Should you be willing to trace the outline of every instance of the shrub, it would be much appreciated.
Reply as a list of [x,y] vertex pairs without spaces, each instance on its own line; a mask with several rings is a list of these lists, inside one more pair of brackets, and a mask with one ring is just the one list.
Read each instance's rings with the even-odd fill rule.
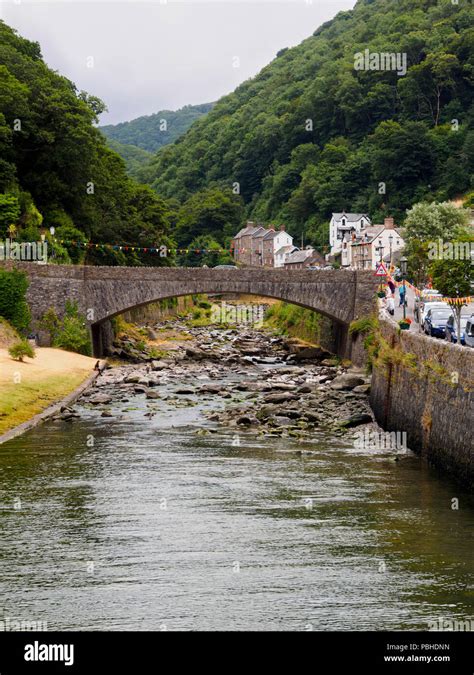
[[91,347],[89,331],[86,324],[83,316],[79,314],[77,304],[67,301],[64,319],[60,321],[54,336],[52,336],[52,345],[63,349],[88,356],[91,356]]
[[35,351],[27,340],[22,340],[9,348],[9,353],[12,358],[21,362],[23,362],[24,357],[35,358]]
[[0,315],[10,322],[18,331],[23,332],[27,331],[30,321],[30,314],[28,306],[25,299],[28,286],[28,281],[25,274],[16,270],[10,271],[0,270]]

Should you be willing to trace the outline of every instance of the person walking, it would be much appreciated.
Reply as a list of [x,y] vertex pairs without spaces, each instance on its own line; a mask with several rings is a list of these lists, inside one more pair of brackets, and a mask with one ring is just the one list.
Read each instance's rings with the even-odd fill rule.
[[406,289],[402,282],[401,284],[400,282],[399,289],[399,306],[402,306],[406,304],[406,297],[405,299]]
[[390,315],[393,316],[395,311],[395,298],[394,294],[389,287],[387,290],[387,310]]

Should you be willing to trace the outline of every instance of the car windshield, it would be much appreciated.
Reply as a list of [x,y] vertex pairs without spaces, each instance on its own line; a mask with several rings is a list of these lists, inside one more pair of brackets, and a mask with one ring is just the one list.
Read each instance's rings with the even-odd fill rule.
[[447,319],[451,316],[451,312],[448,312],[444,310],[435,310],[431,312],[431,318],[436,319]]

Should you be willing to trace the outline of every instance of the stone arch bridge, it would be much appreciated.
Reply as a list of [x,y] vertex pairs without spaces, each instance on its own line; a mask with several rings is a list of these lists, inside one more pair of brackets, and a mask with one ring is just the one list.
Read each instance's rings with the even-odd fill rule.
[[21,269],[29,277],[28,299],[34,324],[52,306],[60,316],[64,313],[66,300],[76,301],[80,310],[87,318],[90,328],[95,356],[102,356],[108,320],[128,310],[166,298],[203,293],[237,293],[258,295],[281,300],[311,309],[331,319],[337,328],[337,353],[358,363],[364,361],[363,350],[348,337],[348,328],[352,320],[371,314],[375,306],[374,300],[378,282],[372,271],[260,269],[252,268],[228,269],[150,267],[108,267],[56,265],[10,262],[3,267]]

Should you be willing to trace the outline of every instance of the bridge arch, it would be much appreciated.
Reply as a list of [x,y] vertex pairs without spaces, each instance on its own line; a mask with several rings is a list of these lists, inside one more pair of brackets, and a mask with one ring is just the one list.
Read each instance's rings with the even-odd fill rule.
[[24,270],[29,278],[28,300],[33,320],[37,322],[51,306],[59,315],[63,314],[66,300],[76,301],[80,310],[87,318],[93,336],[96,355],[100,355],[100,340],[97,336],[107,320],[132,308],[146,305],[162,299],[196,294],[225,293],[248,294],[278,299],[310,309],[328,317],[338,325],[344,337],[340,342],[340,353],[356,362],[364,359],[363,350],[354,351],[354,346],[347,338],[348,327],[352,320],[373,313],[375,305],[374,301],[378,280],[371,271],[339,270],[301,270],[244,268],[240,269],[222,269],[163,267],[107,267],[60,265],[8,262],[2,266]]

